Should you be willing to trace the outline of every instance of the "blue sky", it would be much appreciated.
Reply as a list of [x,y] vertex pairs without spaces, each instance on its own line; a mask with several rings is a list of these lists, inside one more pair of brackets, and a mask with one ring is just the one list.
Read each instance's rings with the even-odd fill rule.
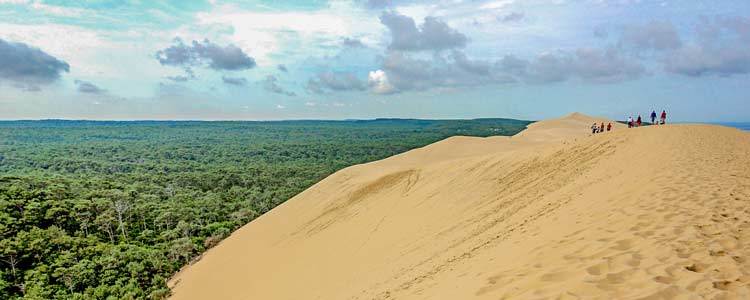
[[463,0],[243,1],[74,1],[0,0],[0,119],[204,119],[208,120],[331,119],[394,117],[417,118],[460,118],[501,117],[540,119],[558,116],[574,111],[620,119],[665,108],[674,121],[749,121],[750,113],[750,1],[657,0]]

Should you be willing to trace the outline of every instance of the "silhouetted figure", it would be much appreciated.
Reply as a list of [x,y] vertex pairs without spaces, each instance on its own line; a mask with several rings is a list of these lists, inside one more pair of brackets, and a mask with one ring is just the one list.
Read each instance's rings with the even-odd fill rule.
[[657,115],[655,111],[652,111],[650,118],[651,116],[651,123],[654,124],[655,124],[656,119]]
[[667,115],[665,111],[666,110],[664,110],[661,115],[660,123],[663,125],[664,123],[665,125],[665,122]]
[[642,119],[640,115],[639,115],[637,119],[637,126],[640,127],[642,123]]

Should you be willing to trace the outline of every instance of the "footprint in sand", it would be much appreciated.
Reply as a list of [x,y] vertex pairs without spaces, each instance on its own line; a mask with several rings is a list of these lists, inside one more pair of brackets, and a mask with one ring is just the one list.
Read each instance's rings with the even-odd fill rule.
[[727,291],[731,291],[735,292],[739,290],[739,289],[743,287],[743,284],[739,282],[735,281],[715,281],[717,282],[713,282],[713,287],[717,289]]
[[686,270],[693,272],[700,273],[704,272],[707,268],[708,266],[704,264],[695,262],[697,263],[694,263],[685,267]]

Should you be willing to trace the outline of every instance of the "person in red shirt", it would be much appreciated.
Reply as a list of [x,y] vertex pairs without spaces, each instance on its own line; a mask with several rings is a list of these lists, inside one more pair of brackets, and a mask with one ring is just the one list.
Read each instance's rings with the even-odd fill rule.
[[665,111],[664,109],[661,115],[660,122],[662,125],[665,124],[665,120],[667,116],[666,112]]
[[602,122],[600,128],[599,132],[604,132],[605,128],[604,122]]
[[642,123],[642,117],[639,115],[637,119],[637,127],[640,127]]
[[608,123],[607,127],[607,131],[611,131],[612,125],[611,123]]

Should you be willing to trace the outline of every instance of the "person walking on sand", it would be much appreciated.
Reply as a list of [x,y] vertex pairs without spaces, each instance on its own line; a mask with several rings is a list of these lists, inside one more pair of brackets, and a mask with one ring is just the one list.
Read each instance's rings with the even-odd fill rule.
[[602,122],[600,127],[599,132],[604,132],[605,128],[604,122]]
[[642,119],[640,115],[639,115],[637,119],[637,127],[640,127],[642,123]]
[[629,116],[628,119],[628,128],[632,128],[633,126],[633,120],[632,116]]
[[591,125],[592,133],[592,134],[596,134],[598,129],[598,125],[595,123],[593,123],[592,127]]
[[611,121],[609,124],[608,122],[607,129],[608,132],[611,131],[612,126]]
[[661,115],[660,121],[661,125],[664,125],[665,124],[665,120],[667,116],[666,112],[665,111],[664,109]]
[[657,115],[655,111],[652,111],[651,116],[650,114],[651,120],[651,124],[654,125],[655,123],[655,122]]

